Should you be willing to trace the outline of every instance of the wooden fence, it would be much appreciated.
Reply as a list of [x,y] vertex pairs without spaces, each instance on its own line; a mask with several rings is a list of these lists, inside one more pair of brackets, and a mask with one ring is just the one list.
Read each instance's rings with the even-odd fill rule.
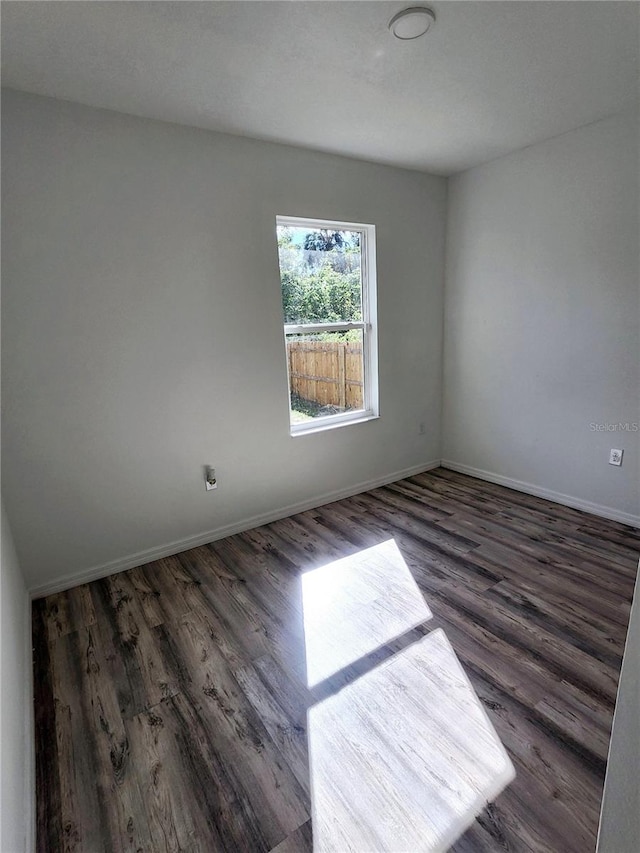
[[305,400],[317,403],[323,406],[334,406],[340,409],[363,409],[363,361],[361,344],[337,341],[287,341],[287,347],[291,392]]

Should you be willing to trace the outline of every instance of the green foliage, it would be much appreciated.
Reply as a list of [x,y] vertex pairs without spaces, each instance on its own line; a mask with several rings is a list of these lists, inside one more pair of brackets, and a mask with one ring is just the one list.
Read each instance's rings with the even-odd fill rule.
[[315,333],[313,336],[313,340],[320,341],[338,341],[344,343],[362,344],[362,331],[357,329],[343,332],[327,332]]
[[[304,240],[304,250],[326,251],[341,250],[358,250],[360,247],[360,232],[339,231],[333,231],[326,229],[320,229],[306,234]],[[283,231],[292,229],[280,229]]]
[[284,318],[284,323],[341,322],[361,320],[360,297],[360,276],[359,271],[344,273],[334,270],[328,263],[303,275],[296,271],[282,271],[281,275]]
[[328,251],[345,247],[348,243],[347,239],[341,231],[330,231],[326,229],[322,229],[308,233],[305,237],[304,244],[305,250],[311,250]]
[[292,245],[293,241],[292,232],[292,228],[285,226],[278,226],[277,231],[277,243],[279,248]]

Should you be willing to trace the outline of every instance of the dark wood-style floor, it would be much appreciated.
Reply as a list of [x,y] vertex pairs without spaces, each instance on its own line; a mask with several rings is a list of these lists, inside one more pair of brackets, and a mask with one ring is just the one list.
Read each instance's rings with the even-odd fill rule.
[[[110,853],[117,851],[271,851],[301,853],[312,850],[306,710],[434,629],[443,628],[516,769],[515,779],[482,813],[452,849],[456,851],[531,851],[583,853],[594,850],[611,722],[640,545],[640,531],[442,469],[438,469],[34,602],[33,608],[36,730],[38,851]],[[433,616],[312,689],[307,689],[300,593],[300,573],[392,538],[396,543]]]

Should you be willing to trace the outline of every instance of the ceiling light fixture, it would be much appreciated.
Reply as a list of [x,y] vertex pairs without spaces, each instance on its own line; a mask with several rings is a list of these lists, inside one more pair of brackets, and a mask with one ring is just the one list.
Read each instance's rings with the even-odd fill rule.
[[435,14],[430,8],[424,7],[412,7],[403,10],[393,16],[388,25],[389,29],[395,37],[401,40],[413,40],[427,33],[430,28],[435,24]]

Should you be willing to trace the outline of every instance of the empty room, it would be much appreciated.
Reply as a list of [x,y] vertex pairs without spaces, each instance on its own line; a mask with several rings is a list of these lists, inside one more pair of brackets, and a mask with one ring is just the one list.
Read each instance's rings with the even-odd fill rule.
[[247,2],[6,2],[2,4],[2,478],[0,853],[632,853],[640,849],[640,605],[634,597],[640,554],[640,4],[635,2],[392,2],[301,0]]

